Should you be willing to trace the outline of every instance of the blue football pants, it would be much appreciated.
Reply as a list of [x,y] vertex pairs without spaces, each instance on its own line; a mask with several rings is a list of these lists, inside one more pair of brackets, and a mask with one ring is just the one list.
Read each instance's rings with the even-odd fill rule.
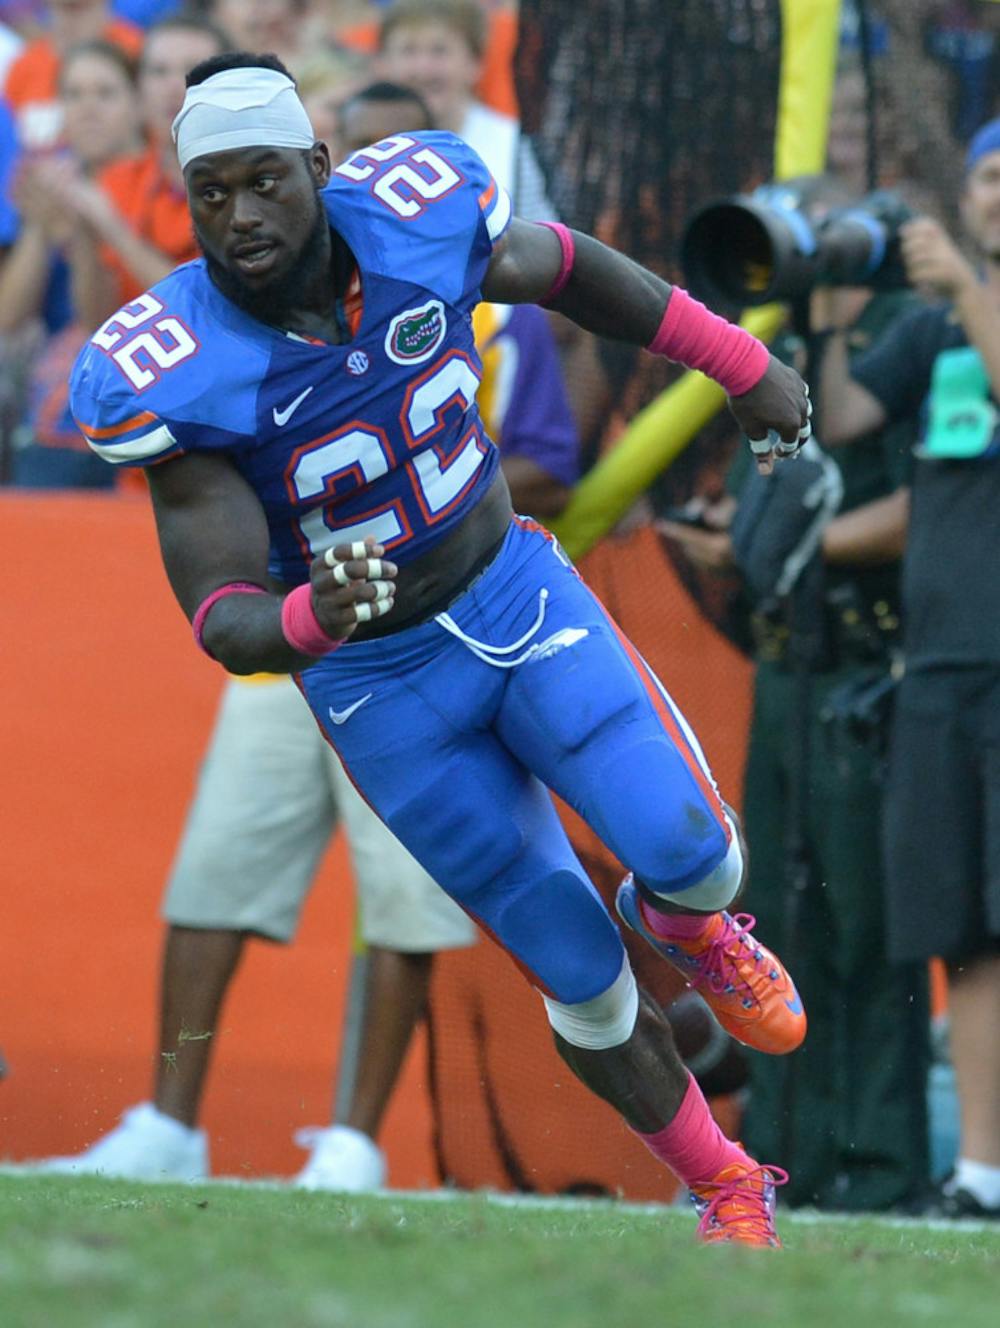
[[552,537],[534,522],[515,517],[497,558],[443,616],[383,638],[346,644],[302,674],[300,684],[325,734],[337,749],[357,787],[408,850],[455,900],[510,953],[532,982],[548,996],[567,1005],[589,1000],[609,988],[621,971],[625,951],[617,927],[576,857],[546,789],[552,789],[584,818],[616,857],[657,893],[675,893],[702,881],[726,856],[731,830],[698,744],[664,689],[566,559]]

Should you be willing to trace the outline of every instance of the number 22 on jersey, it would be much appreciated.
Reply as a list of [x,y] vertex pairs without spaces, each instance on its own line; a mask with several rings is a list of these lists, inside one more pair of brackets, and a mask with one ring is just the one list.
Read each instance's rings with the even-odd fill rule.
[[102,325],[92,338],[93,344],[110,356],[137,392],[144,392],[158,380],[163,372],[171,369],[197,352],[199,344],[191,331],[175,316],[165,315],[141,331],[135,330],[165,312],[161,302],[149,293],[145,293],[119,311]]
[[365,514],[364,520],[338,524],[333,510],[337,499],[362,485],[371,484],[397,466],[402,467],[424,523],[431,526],[448,514],[472,485],[488,449],[476,422],[462,433],[449,455],[433,441],[445,428],[447,412],[457,408],[463,415],[472,406],[480,378],[467,354],[455,348],[406,388],[399,422],[408,457],[398,459],[384,429],[356,420],[295,450],[285,471],[290,496],[299,504],[328,499],[298,519],[302,551],[316,558],[332,545],[370,535],[387,547],[399,544],[413,533],[404,500],[397,497]]

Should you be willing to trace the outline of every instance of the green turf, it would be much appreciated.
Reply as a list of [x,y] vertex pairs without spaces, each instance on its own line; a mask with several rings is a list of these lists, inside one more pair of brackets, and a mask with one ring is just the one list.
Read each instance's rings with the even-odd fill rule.
[[156,1328],[164,1324],[232,1328],[591,1328],[740,1328],[847,1328],[994,1327],[1000,1320],[1000,1231],[939,1230],[911,1224],[783,1221],[786,1252],[770,1254],[729,1247],[700,1248],[692,1242],[693,1220],[685,1211],[651,1213],[593,1204],[577,1208],[502,1207],[475,1195],[447,1201],[386,1198],[349,1200],[281,1189],[159,1186],[80,1179],[0,1176],[0,1325],[7,1328]]

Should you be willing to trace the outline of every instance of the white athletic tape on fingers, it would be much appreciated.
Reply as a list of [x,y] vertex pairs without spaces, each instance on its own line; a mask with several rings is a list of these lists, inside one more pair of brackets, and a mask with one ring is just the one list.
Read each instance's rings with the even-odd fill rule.
[[357,622],[364,623],[371,621],[374,615],[373,612],[374,605],[367,601],[362,601],[355,604],[354,608]]
[[384,580],[377,580],[371,583],[375,588],[375,602],[383,601],[392,597],[395,591],[395,587],[392,582]]
[[391,597],[384,600],[377,600],[371,604],[373,615],[377,617],[389,612],[392,608],[394,604],[394,598]]
[[805,440],[800,434],[796,439],[791,442],[787,442],[779,438],[775,444],[774,450],[776,455],[780,457],[790,457],[798,454]]
[[366,570],[362,578],[371,581],[379,580],[383,578],[385,574],[383,571],[383,563],[381,559],[373,558],[365,558]]
[[347,586],[351,579],[346,570],[346,564],[342,562],[337,562],[332,565],[333,578],[339,586]]
[[756,456],[762,456],[772,452],[774,445],[773,441],[770,435],[760,439],[748,438],[748,442],[752,453]]
[[357,560],[365,559],[368,553],[368,544],[364,541],[356,541],[351,543],[351,558]]

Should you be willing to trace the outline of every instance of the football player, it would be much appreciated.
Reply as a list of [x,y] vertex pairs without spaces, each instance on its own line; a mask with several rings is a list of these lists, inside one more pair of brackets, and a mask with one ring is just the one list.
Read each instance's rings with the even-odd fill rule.
[[512,513],[507,486],[474,402],[479,370],[470,317],[478,300],[547,303],[589,331],[646,347],[717,378],[765,471],[810,433],[804,384],[756,340],[601,243],[561,226],[512,220],[509,201],[471,148],[449,133],[396,134],[332,166],[283,67],[275,58],[229,54],[196,66],[174,131],[202,259],[184,266],[105,322],[79,358],[70,384],[74,414],[92,446],[111,461],[147,467],[165,568],[200,646],[232,673],[291,672],[357,786],[419,862],[510,954],[541,993],[561,1056],[589,1087],[610,1102],[695,1195],[702,1238],[775,1246],[774,1187],[781,1169],[762,1166],[722,1135],[674,1047],[663,1011],[638,990],[617,929],[570,847],[546,789],[578,810],[631,871],[619,894],[620,915],[694,983],[733,1036],[765,1052],[791,1052],[806,1033],[803,1009],[784,966],[750,934],[751,919],[727,911],[741,888],[745,863],[736,821],[721,801],[697,741],[662,685],[583,583],[545,528]]

